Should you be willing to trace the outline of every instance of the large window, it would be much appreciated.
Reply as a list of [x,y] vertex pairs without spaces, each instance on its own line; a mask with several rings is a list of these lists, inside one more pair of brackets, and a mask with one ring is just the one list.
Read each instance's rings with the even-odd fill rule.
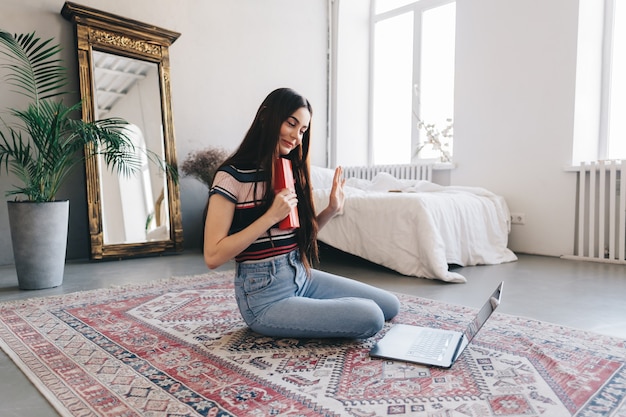
[[[446,0],[373,0],[372,16],[372,75],[370,100],[371,120],[370,159],[373,164],[386,164],[407,163],[423,158],[439,158],[441,153],[430,145],[422,146],[428,139],[424,129],[418,129],[418,120],[434,127],[435,131],[443,131],[453,118],[455,33],[456,9],[454,1]],[[446,150],[450,155],[452,151],[451,138],[441,137]]]
[[605,127],[601,131],[599,155],[601,159],[626,159],[626,18],[626,3],[621,0],[607,0],[605,18],[605,54],[603,62],[605,80],[603,82],[603,111],[601,115],[601,126]]
[[583,161],[614,159],[626,159],[626,83],[626,3],[621,0],[581,0],[579,4],[579,33],[577,57],[576,103],[575,130],[572,162],[575,165]]

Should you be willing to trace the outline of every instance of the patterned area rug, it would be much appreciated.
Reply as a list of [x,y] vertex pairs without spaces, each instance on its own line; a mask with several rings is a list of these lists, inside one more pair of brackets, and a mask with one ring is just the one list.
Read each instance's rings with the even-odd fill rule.
[[[300,340],[261,337],[249,331],[240,318],[233,296],[231,273],[212,273],[201,276],[178,278],[145,285],[87,292],[1,304],[0,309],[0,345],[63,416],[359,416],[551,416],[626,416],[626,341],[535,321],[496,313],[451,370],[443,370],[370,358],[367,352],[379,336],[363,341]],[[394,321],[461,330],[475,310],[400,294],[403,310]]]

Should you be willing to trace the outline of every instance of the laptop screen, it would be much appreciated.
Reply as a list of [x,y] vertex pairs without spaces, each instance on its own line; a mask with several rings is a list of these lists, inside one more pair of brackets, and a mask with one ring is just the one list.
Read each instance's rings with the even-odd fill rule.
[[503,282],[501,282],[497,289],[493,293],[485,303],[475,317],[469,324],[467,328],[464,333],[465,337],[468,342],[472,340],[477,333],[500,303],[503,284]]

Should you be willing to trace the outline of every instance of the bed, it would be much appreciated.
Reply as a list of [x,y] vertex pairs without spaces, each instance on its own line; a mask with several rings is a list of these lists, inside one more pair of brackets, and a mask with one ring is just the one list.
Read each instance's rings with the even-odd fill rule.
[[[449,265],[465,266],[497,264],[518,260],[516,256],[507,246],[510,229],[510,213],[504,198],[480,187],[442,186],[423,180],[401,180],[381,171],[371,180],[351,178],[346,181],[344,210],[319,231],[318,240],[337,249],[358,256],[406,275],[458,283],[466,282],[466,277],[449,269]],[[316,209],[321,210],[327,206],[334,170],[314,166],[310,172]]]

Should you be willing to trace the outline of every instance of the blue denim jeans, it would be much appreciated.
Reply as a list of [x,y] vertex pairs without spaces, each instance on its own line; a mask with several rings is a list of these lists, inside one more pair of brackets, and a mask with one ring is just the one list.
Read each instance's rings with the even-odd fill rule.
[[235,278],[235,295],[243,319],[253,331],[263,335],[278,337],[311,338],[367,338],[381,330],[386,320],[390,320],[398,313],[400,304],[396,296],[388,292],[360,282],[312,269],[309,278],[300,260],[298,250],[269,260],[256,263],[238,263]]

